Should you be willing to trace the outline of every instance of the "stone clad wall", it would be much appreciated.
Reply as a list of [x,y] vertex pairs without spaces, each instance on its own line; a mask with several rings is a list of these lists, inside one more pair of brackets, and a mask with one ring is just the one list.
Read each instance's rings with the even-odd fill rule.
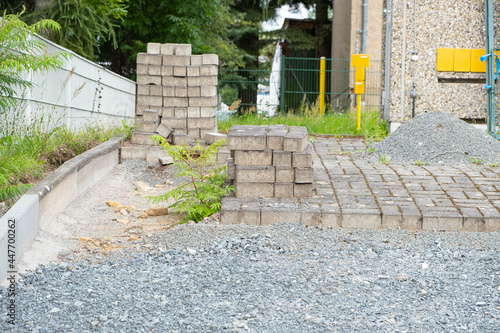
[[137,58],[137,86],[136,125],[140,131],[132,133],[132,142],[138,144],[152,144],[150,135],[157,133],[167,138],[171,137],[174,144],[186,143],[190,140],[203,138],[207,132],[217,132],[216,111],[217,104],[218,54],[191,55],[191,44],[170,44],[148,43],[147,53],[138,53]]
[[[403,122],[410,119],[412,111],[412,100],[410,93],[414,81],[418,95],[416,99],[416,114],[432,111],[443,111],[461,118],[486,118],[486,95],[483,82],[475,83],[440,83],[437,79],[444,79],[459,78],[464,79],[485,78],[485,73],[436,72],[436,53],[438,48],[450,48],[485,49],[484,33],[485,23],[484,0],[419,0],[413,1],[393,0],[392,54],[391,65],[390,122]],[[414,51],[418,57],[418,61],[411,60]],[[406,3],[406,21],[404,11]]]

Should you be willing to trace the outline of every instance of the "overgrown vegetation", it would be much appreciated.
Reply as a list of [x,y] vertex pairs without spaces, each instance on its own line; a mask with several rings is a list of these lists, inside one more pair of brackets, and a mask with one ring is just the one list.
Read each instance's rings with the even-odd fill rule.
[[175,199],[174,203],[168,207],[180,213],[186,213],[183,222],[190,220],[197,222],[208,216],[220,211],[222,197],[228,194],[233,190],[233,186],[224,186],[224,183],[227,178],[226,169],[226,165],[216,164],[216,155],[220,148],[224,145],[226,140],[221,140],[205,148],[198,144],[194,146],[188,146],[184,145],[176,146],[172,146],[166,142],[164,138],[158,135],[152,136],[156,142],[161,144],[162,148],[168,151],[174,160],[174,165],[178,168],[174,176],[186,179],[182,184],[162,195],[148,198],[154,203],[165,201],[166,202],[171,198]]
[[323,116],[315,114],[307,114],[299,115],[289,114],[281,116],[269,117],[261,116],[255,113],[250,113],[239,116],[233,116],[227,119],[219,120],[218,125],[219,131],[226,132],[234,125],[257,125],[280,124],[285,124],[289,126],[306,126],[309,133],[322,134],[355,135],[363,135],[378,141],[384,138],[387,134],[385,120],[380,120],[378,111],[367,111],[363,112],[361,124],[361,131],[357,133],[356,126],[356,112],[351,112],[340,114],[330,114]]

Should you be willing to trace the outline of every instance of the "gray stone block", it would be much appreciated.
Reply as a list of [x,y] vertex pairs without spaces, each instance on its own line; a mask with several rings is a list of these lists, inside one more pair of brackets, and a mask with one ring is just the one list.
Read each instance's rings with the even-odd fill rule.
[[156,145],[151,137],[151,136],[155,134],[156,133],[148,133],[136,132],[132,132],[131,141],[133,144],[142,145]]
[[205,65],[219,65],[219,58],[217,54],[203,54],[202,57],[202,64]]
[[277,198],[293,198],[294,194],[294,184],[292,183],[279,183],[277,182],[273,185],[275,185],[275,190],[274,197]]
[[[177,56],[191,56],[192,49],[191,44],[176,44],[175,47],[175,53],[173,53]],[[190,59],[190,58],[191,57],[187,58]]]
[[189,97],[189,106],[200,107],[216,107],[217,105],[217,96],[212,96],[214,97]]
[[138,126],[140,132],[151,133],[155,132],[158,126],[158,123],[156,122],[141,122]]
[[226,164],[229,157],[230,157],[230,153],[229,150],[225,149],[220,149],[217,155],[217,162],[220,164]]
[[187,78],[188,86],[199,86],[197,87],[206,86],[217,86],[218,80],[217,76],[201,76],[197,77],[189,77]]
[[200,110],[200,116],[203,117],[215,117],[217,112],[217,108],[215,107],[201,107]]
[[201,66],[200,67],[200,76],[217,76],[218,74],[218,66],[216,65],[203,65]]
[[162,123],[164,123],[170,127],[174,129],[179,129],[186,128],[186,118],[170,118],[162,117]]
[[163,106],[166,107],[188,107],[188,98],[182,97],[163,97]]
[[142,145],[140,146],[124,146],[120,148],[120,158],[121,160],[132,159],[136,159],[145,160],[146,158],[147,150],[149,146]]
[[136,74],[139,76],[140,75],[149,75],[149,65],[145,64],[137,64],[136,70]]
[[236,169],[236,181],[243,183],[275,183],[275,171],[274,167],[270,166],[246,166],[238,165],[235,159]]
[[307,183],[305,184],[294,184],[294,197],[299,198],[303,198],[312,197],[313,193],[313,188],[311,183]]
[[285,207],[269,207],[263,206],[261,210],[261,225],[272,225],[278,223],[301,223],[301,214],[289,209]]
[[253,166],[272,166],[273,156],[273,152],[269,150],[255,151],[257,150],[234,150],[234,161],[236,165]]
[[275,168],[276,176],[276,182],[283,183],[293,183],[295,179],[295,176],[294,169],[290,167],[277,167]]
[[137,56],[137,64],[159,65],[162,65],[162,56],[160,55],[151,54],[143,53],[138,53]]
[[175,88],[177,87],[169,86],[163,86],[162,89],[162,96],[167,97],[174,97],[175,95]]
[[161,69],[161,75],[164,76],[170,77],[173,76],[173,66],[162,66]]
[[137,75],[137,84],[140,85],[162,85],[162,77],[160,76],[140,75]]
[[191,97],[200,97],[201,87],[188,87],[188,96]]
[[137,101],[137,105],[146,106],[146,105],[150,106],[161,107],[162,105],[162,97],[160,96],[154,96],[146,95],[148,96],[142,95],[138,95],[137,98],[136,103]]
[[382,224],[381,223],[381,218],[380,214],[365,214],[359,213],[361,214],[342,214],[341,221],[342,228],[348,228],[369,229],[381,229]]
[[203,55],[192,55],[191,58],[191,66],[195,66],[198,67],[202,65],[203,63]]
[[267,148],[269,149],[282,151],[283,149],[284,137],[287,133],[286,129],[273,128],[273,129],[267,131]]
[[309,183],[313,183],[314,177],[313,172],[313,168],[294,168],[295,170],[295,183],[300,184]]
[[228,148],[231,150],[265,150],[267,146],[266,143],[266,135],[265,128],[253,127],[249,129],[234,129],[229,131],[228,138]]
[[149,90],[149,94],[152,96],[162,96],[162,87],[160,86],[155,85],[151,85]]
[[176,44],[168,43],[164,43],[166,44],[161,44],[160,49],[160,54],[165,55],[173,55],[175,54],[175,50]]
[[224,140],[223,139],[227,140],[227,136],[228,135],[215,132],[209,132],[204,135],[204,138],[207,144],[210,145],[220,140]]
[[137,92],[136,90],[137,95],[149,95],[150,89],[150,85],[137,85]]
[[285,135],[283,144],[284,146],[283,150],[288,151],[297,152],[301,152],[307,147],[308,143],[308,135],[306,127],[290,126],[287,134]]
[[312,168],[313,166],[312,153],[312,147],[310,143],[309,143],[305,149],[301,152],[293,152],[292,159],[292,166],[296,167],[305,168]]
[[169,118],[174,118],[174,108],[172,107],[164,107],[160,110],[162,110],[162,117]]
[[187,125],[188,129],[193,128],[203,128],[212,129],[214,126],[216,121],[215,117],[211,117],[213,118],[187,118]]
[[192,128],[188,129],[188,133],[187,131],[189,137],[196,139],[200,139],[200,130],[197,128]]
[[174,112],[175,118],[186,118],[187,116],[187,108],[174,108]]
[[301,217],[301,223],[308,226],[316,226],[320,224],[321,224],[321,212],[320,208],[318,204],[312,204],[308,206],[301,209],[300,213]]
[[143,116],[142,120],[143,122],[152,123],[157,123],[159,120],[159,116],[158,111],[149,109],[147,109],[143,111]]
[[166,121],[163,121],[156,129],[156,133],[157,133],[166,139],[168,139],[171,135],[173,133],[173,129],[169,127],[166,123]]
[[201,90],[200,93],[201,97],[212,97],[217,95],[217,87],[215,86],[201,86]]
[[227,200],[222,202],[221,207],[221,224],[225,225],[234,224],[238,224],[239,222],[238,214],[240,209],[240,205],[242,205],[238,202],[228,201]]
[[187,87],[187,77],[183,77],[165,76],[161,76],[161,84],[164,86],[186,87]]
[[157,65],[149,65],[148,71],[148,75],[153,76],[161,76],[161,66]]
[[187,75],[187,67],[183,66],[174,66],[173,71],[173,76],[178,77],[186,77]]
[[273,165],[277,167],[291,167],[292,165],[292,153],[283,151],[274,150],[273,153]]
[[190,118],[199,118],[200,116],[200,108],[198,107],[188,107],[187,110],[187,117]]
[[235,182],[235,194],[236,198],[270,198],[274,197],[274,183],[245,183]]
[[180,145],[187,144],[191,139],[187,134],[174,132],[173,135],[172,143],[175,145]]
[[163,66],[190,66],[190,57],[188,56],[167,55],[166,55],[164,55],[163,58]]
[[196,77],[200,76],[200,72],[199,67],[187,67],[187,73],[186,73],[188,77]]

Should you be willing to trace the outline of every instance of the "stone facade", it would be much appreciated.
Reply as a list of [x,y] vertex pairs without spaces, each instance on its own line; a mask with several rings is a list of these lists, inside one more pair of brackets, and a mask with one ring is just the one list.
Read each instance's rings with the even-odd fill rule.
[[139,131],[132,133],[132,142],[138,144],[152,144],[151,135],[157,133],[168,139],[172,139],[173,144],[182,144],[194,139],[204,138],[206,133],[217,131],[216,111],[217,103],[218,54],[191,55],[191,44],[171,44],[149,43],[147,49],[147,53],[138,53],[137,58],[137,91],[136,114],[136,126]]
[[281,198],[308,197],[312,196],[313,171],[311,147],[308,141],[308,135],[306,127],[296,127],[292,126],[288,128],[284,125],[255,126],[247,125],[234,125],[228,132],[228,147],[231,156],[228,160],[228,177],[234,185],[236,198]]

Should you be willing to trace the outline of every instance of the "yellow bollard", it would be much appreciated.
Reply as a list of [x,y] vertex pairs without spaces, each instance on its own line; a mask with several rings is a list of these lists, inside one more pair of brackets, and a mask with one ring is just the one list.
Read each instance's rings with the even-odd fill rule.
[[320,75],[319,96],[319,112],[322,116],[325,112],[325,82],[326,74],[325,76],[326,68],[326,61],[325,57],[321,57],[320,60]]
[[361,126],[361,94],[357,94],[357,130],[359,133]]

